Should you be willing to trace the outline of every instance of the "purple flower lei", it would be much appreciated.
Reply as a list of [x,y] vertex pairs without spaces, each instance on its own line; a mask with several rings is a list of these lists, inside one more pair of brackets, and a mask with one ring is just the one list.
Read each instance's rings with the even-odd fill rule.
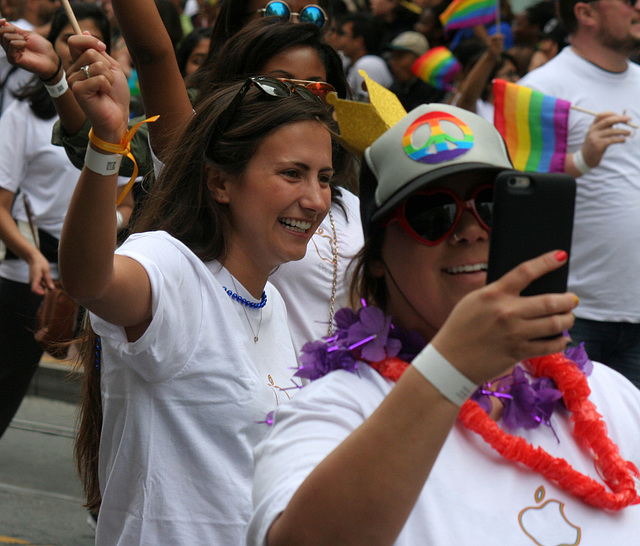
[[[334,334],[317,341],[307,343],[303,346],[300,364],[295,376],[313,381],[335,370],[343,369],[353,373],[357,373],[358,361],[375,362],[394,357],[410,362],[427,344],[417,332],[407,332],[391,323],[391,317],[386,315],[377,307],[367,306],[363,300],[363,306],[357,313],[348,308],[341,309],[335,313],[336,330]],[[526,429],[537,428],[541,423],[551,427],[550,418],[555,410],[564,407],[561,393],[551,379],[544,377],[534,377],[519,365],[511,373],[479,387],[471,397],[489,414],[492,406],[491,397],[498,398],[504,407],[502,419],[506,427],[512,430],[522,427]],[[593,366],[584,349],[584,344],[566,349],[566,355],[587,377],[592,372]]]

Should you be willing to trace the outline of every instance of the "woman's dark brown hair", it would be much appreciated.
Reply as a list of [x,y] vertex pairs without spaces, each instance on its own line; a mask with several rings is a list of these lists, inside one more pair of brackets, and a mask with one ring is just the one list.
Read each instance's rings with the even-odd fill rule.
[[387,300],[387,289],[384,276],[378,275],[374,273],[378,266],[383,263],[381,251],[384,238],[384,229],[378,227],[366,238],[363,247],[353,259],[349,267],[349,273],[351,277],[350,290],[350,304],[353,309],[358,309],[362,306],[361,300],[365,300],[368,305],[373,305],[386,312]]
[[[227,128],[220,132],[216,130],[217,120],[227,108],[243,84],[235,83],[221,87],[198,104],[197,111],[179,139],[179,144],[169,153],[164,170],[154,185],[133,227],[132,232],[164,230],[187,246],[203,261],[224,259],[230,234],[229,207],[220,204],[212,198],[207,182],[208,164],[234,176],[241,175],[265,138],[282,127],[296,122],[317,121],[329,127],[334,123],[326,107],[319,101],[294,92],[290,97],[276,98],[268,96],[252,85],[234,113]],[[80,358],[78,364],[84,370],[79,431],[75,446],[75,456],[87,499],[87,507],[96,513],[101,501],[98,479],[98,454],[102,421],[102,410],[100,390],[100,341],[88,325],[79,343]]]

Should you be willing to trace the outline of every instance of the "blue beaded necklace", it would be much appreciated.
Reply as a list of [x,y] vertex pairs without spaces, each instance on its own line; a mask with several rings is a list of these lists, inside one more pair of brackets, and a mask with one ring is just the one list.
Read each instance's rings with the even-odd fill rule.
[[240,296],[236,293],[224,286],[223,287],[224,290],[230,298],[236,301],[249,308],[262,309],[266,305],[267,301],[267,296],[265,291],[262,292],[261,302],[252,302]]

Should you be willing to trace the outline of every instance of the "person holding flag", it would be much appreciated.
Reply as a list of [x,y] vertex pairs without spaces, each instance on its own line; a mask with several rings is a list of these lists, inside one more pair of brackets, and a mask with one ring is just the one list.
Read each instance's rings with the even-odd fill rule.
[[[590,356],[623,373],[640,389],[640,287],[636,273],[640,267],[640,182],[640,137],[625,124],[640,120],[640,106],[637,99],[640,89],[640,67],[629,62],[629,57],[640,45],[640,2],[613,0],[586,2],[575,0],[559,0],[560,15],[569,35],[570,46],[565,48],[555,57],[520,80],[520,84],[570,102],[565,171],[578,179],[573,249],[570,265],[569,287],[582,299],[576,313],[577,321],[570,334],[575,343],[584,341]],[[595,119],[579,111],[575,107],[601,112]]]

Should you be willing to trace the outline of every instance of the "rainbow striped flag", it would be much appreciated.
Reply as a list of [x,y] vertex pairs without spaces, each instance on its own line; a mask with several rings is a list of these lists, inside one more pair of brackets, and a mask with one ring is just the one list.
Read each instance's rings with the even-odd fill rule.
[[495,102],[494,124],[505,140],[512,161],[515,169],[532,172],[564,172],[564,162],[566,154],[568,129],[568,118],[571,104],[567,101],[550,96],[523,86],[496,79],[493,83]]
[[453,54],[444,46],[439,46],[431,49],[417,59],[412,67],[412,72],[418,77],[427,83],[439,89],[448,91],[453,89],[452,82],[462,67]]
[[477,25],[483,25],[492,22],[496,20],[497,14],[498,4],[497,0],[453,0],[444,12],[440,16],[440,20],[445,32],[456,29],[461,29],[471,27]]

